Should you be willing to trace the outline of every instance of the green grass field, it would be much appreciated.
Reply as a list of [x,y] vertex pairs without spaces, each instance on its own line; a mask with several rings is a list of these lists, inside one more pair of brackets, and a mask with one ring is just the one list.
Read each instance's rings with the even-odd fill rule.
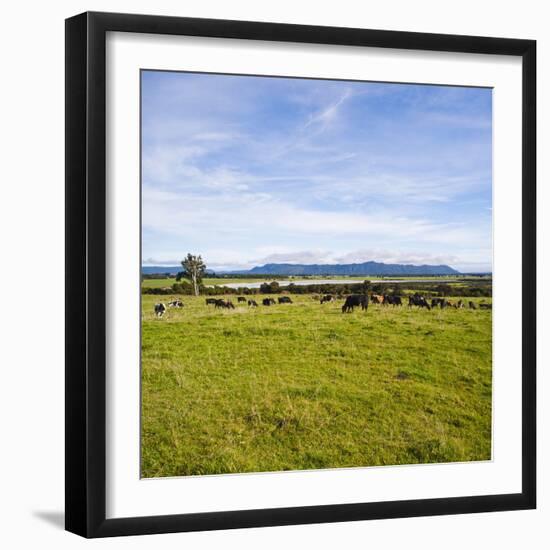
[[164,297],[143,295],[142,306],[142,476],[153,477],[482,460],[491,459],[491,340],[492,312],[487,310],[424,310],[370,305],[367,312],[340,313],[341,302],[320,305],[309,296],[292,296],[293,304],[249,309],[230,296],[237,309],[220,311],[205,305],[205,298],[181,297],[186,306],[180,310],[168,309],[163,319],[154,317],[153,304]]

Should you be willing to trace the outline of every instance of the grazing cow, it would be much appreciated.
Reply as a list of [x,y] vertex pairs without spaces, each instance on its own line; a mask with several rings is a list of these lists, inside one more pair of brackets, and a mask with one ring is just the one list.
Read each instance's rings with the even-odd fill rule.
[[286,296],[283,296],[278,298],[278,303],[281,304],[287,303],[291,304],[293,303],[290,297]]
[[475,303],[471,301],[469,301],[469,309],[471,309],[476,310],[477,308]]
[[237,299],[238,303],[244,303],[246,302],[246,298],[244,297],[239,296]]
[[384,296],[382,295],[372,294],[371,299],[372,303],[375,304],[383,304],[384,300]]
[[215,308],[217,308],[234,309],[235,307],[232,302],[228,300],[218,299],[215,303]]
[[178,299],[175,299],[168,303],[168,307],[182,308],[184,305],[182,301]]
[[464,308],[464,304],[462,299],[460,299],[457,303],[457,308],[459,309]]
[[320,302],[320,304],[327,303],[325,302],[330,302],[334,301],[334,299],[333,295],[328,294],[321,297]]
[[217,301],[217,299],[213,298],[206,298],[206,305],[213,304],[211,305],[215,305]]
[[422,296],[417,293],[413,294],[415,295],[409,296],[409,307],[412,307],[414,305],[420,307],[424,307],[430,310],[431,308],[424,296]]
[[383,305],[387,305],[400,306],[402,305],[402,302],[401,297],[397,296],[385,295],[383,297]]
[[441,308],[445,307],[443,305],[444,299],[440,298],[432,298],[431,303],[431,307],[432,309],[438,306],[440,306]]
[[353,312],[355,306],[361,306],[361,310],[367,310],[368,306],[368,302],[369,300],[368,295],[351,295],[347,297],[343,306],[342,307],[342,313]]
[[262,304],[265,306],[269,306],[273,304],[275,304],[275,300],[271,298],[265,298],[262,300]]
[[163,316],[166,310],[166,307],[164,303],[157,303],[156,305],[155,303],[154,309],[156,316],[160,318],[161,317]]
[[479,306],[480,309],[484,309],[491,310],[492,308],[492,304],[480,303]]
[[255,300],[248,300],[248,306],[251,307],[258,307],[258,305]]
[[449,307],[453,307],[453,308],[457,309],[457,304],[455,302],[451,301],[446,301],[446,305]]

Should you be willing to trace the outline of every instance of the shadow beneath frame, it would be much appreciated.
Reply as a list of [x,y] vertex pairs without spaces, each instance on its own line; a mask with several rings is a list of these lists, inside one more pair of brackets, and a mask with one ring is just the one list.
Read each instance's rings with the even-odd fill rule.
[[33,516],[59,529],[65,530],[65,515],[63,511],[44,511],[41,510],[37,511],[33,511]]

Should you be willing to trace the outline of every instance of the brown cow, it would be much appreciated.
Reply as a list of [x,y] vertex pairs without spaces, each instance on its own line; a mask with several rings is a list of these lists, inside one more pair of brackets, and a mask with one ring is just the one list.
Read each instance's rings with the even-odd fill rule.
[[382,295],[372,294],[371,299],[372,303],[375,304],[382,304],[384,301],[384,296]]

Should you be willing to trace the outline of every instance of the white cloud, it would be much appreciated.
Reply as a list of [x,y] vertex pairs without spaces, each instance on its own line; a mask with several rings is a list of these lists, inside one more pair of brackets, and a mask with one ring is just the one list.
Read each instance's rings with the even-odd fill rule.
[[377,249],[365,249],[351,252],[334,259],[339,263],[361,263],[367,261],[374,261],[386,263],[396,263],[418,265],[428,264],[432,265],[447,264],[454,264],[460,259],[454,255],[441,255],[429,253],[422,251],[405,251]]
[[318,250],[304,250],[302,251],[273,253],[257,260],[257,264],[278,263],[303,264],[330,263],[332,258],[330,252]]
[[451,224],[437,224],[424,219],[393,215],[383,211],[371,214],[340,211],[322,211],[303,208],[275,199],[263,193],[258,194],[244,191],[227,193],[221,188],[217,195],[207,196],[161,191],[144,186],[143,195],[143,226],[158,232],[184,235],[192,231],[202,230],[212,227],[213,223],[227,233],[261,230],[281,231],[288,233],[322,235],[361,235],[366,236],[393,235],[397,238],[406,239],[413,236],[436,237],[439,241],[447,234],[455,237],[461,229]]

